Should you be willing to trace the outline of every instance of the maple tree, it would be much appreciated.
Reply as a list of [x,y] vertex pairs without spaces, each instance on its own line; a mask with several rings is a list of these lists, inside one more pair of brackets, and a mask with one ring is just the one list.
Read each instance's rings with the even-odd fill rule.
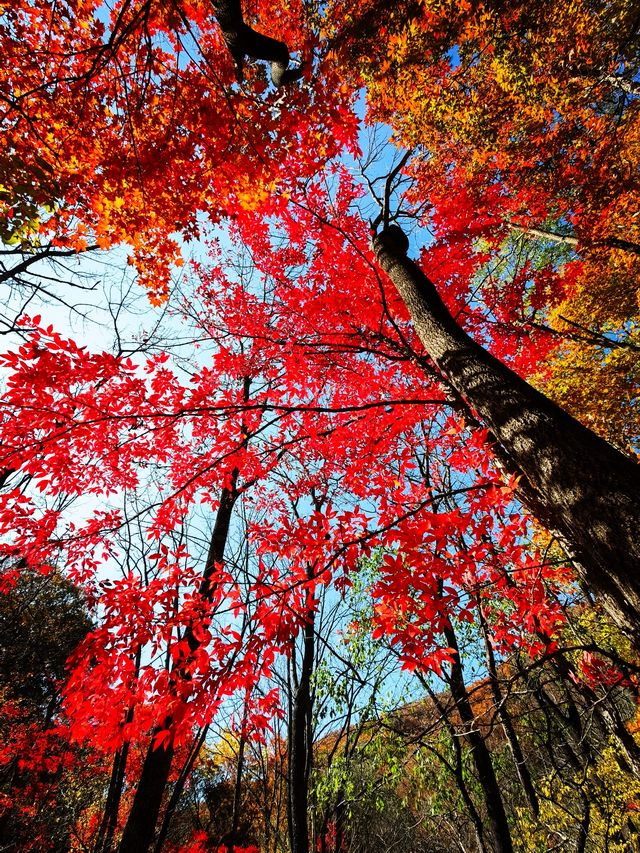
[[593,257],[607,255],[612,247],[638,253],[636,216],[637,175],[632,165],[637,155],[637,132],[639,47],[637,9],[626,0],[595,4],[575,0],[567,10],[545,0],[526,5],[520,2],[460,4],[453,9],[437,1],[418,3],[402,0],[391,12],[377,0],[362,3],[355,13],[347,2],[335,1],[325,16],[333,46],[355,83],[364,81],[372,117],[389,123],[406,147],[422,146],[416,165],[421,202],[435,204],[461,178],[473,194],[477,210],[520,230],[545,229],[548,219],[560,224],[557,236],[594,249]]
[[[520,478],[520,493],[525,504],[565,542],[588,583],[606,598],[611,614],[629,630],[635,633],[639,603],[635,572],[640,554],[636,531],[640,504],[640,471],[637,464],[572,418],[481,347],[455,323],[433,285],[418,266],[406,257],[408,242],[400,228],[389,228],[376,239],[377,258],[394,282],[411,312],[422,341],[437,365],[485,423],[498,443],[498,452],[510,474]],[[594,512],[598,518],[597,526],[593,522]],[[589,466],[585,469],[584,460],[589,458]]]
[[[499,12],[462,6],[444,33],[445,7],[400,4],[382,29],[376,3],[365,7],[367,27],[342,3],[323,10],[304,3],[159,2],[120,0],[107,8],[93,0],[31,1],[18,8],[3,3],[2,121],[8,141],[1,160],[2,239],[11,263],[2,278],[20,287],[43,260],[124,246],[128,266],[188,340],[188,355],[170,345],[124,348],[119,330],[112,350],[83,345],[22,305],[14,322],[18,345],[0,356],[6,379],[1,432],[3,584],[10,589],[24,567],[62,570],[90,596],[98,622],[72,661],[65,706],[75,739],[97,745],[114,762],[103,816],[96,831],[96,850],[160,850],[207,731],[235,697],[244,696],[242,743],[267,739],[271,719],[282,711],[272,671],[302,641],[305,652],[292,705],[288,750],[291,850],[310,849],[307,825],[312,674],[323,590],[343,593],[374,548],[385,556],[371,590],[373,638],[389,637],[407,671],[461,673],[453,624],[479,621],[496,656],[520,647],[533,654],[551,653],[564,616],[558,594],[575,595],[574,580],[562,557],[548,561],[536,546],[518,500],[568,544],[589,585],[604,595],[618,622],[637,633],[638,467],[519,378],[551,383],[546,360],[560,351],[548,325],[586,311],[590,275],[624,288],[626,308],[605,308],[611,338],[596,337],[596,365],[629,318],[635,259],[633,228],[620,232],[632,209],[634,181],[617,178],[615,197],[593,170],[600,157],[611,167],[633,153],[637,103],[628,69],[604,65],[614,35],[603,23],[577,72],[552,61],[548,77],[521,82],[513,70],[523,39],[553,54],[563,30],[555,14],[531,35],[519,5]],[[392,120],[403,143],[430,147],[390,175],[412,181],[398,211],[434,228],[436,240],[412,263],[401,230],[389,224],[391,193],[385,189],[383,228],[372,244],[363,185],[378,186],[370,170],[354,175],[359,154],[356,86],[366,80],[372,120]],[[493,257],[556,227],[585,257],[533,256],[502,273],[484,275]],[[509,850],[509,830],[483,739],[471,744],[496,837]],[[394,70],[404,90],[416,63],[406,50],[412,39],[430,60],[416,72],[429,89],[423,111],[390,83]],[[455,44],[469,73],[472,109],[440,97],[460,70],[450,53]],[[622,80],[618,134],[599,94],[614,74]],[[501,117],[515,101],[521,125],[479,119],[480,93]],[[567,73],[581,94],[592,86],[597,72],[596,108],[572,91],[546,105]],[[629,69],[633,67],[633,10],[620,3],[618,45],[628,36]],[[184,296],[170,294],[170,280],[196,240],[195,260],[184,272]],[[603,143],[566,165],[562,154],[580,135]],[[528,171],[521,166],[544,144],[549,160]],[[229,554],[241,516],[244,561]],[[632,402],[618,431],[634,442]],[[199,512],[209,520],[196,538],[184,534]],[[532,304],[537,326],[516,323],[517,313]],[[262,64],[243,65],[247,56],[271,62],[271,90]],[[632,396],[626,361],[617,388]],[[463,685],[456,699],[471,723]],[[580,6],[578,34],[583,39],[587,9]],[[509,604],[503,611],[491,606],[497,591]],[[422,269],[434,270],[443,299]],[[432,121],[439,97],[445,124]],[[566,315],[577,292],[584,304]],[[73,514],[80,497],[91,507]],[[193,849],[211,843],[194,835]],[[579,389],[572,405],[582,414]]]
[[[18,6],[2,4],[3,92],[2,121],[11,136],[2,171],[3,235],[20,242],[29,262],[41,252],[129,245],[131,261],[155,298],[166,296],[170,268],[182,258],[176,235],[190,241],[200,234],[199,213],[215,222],[257,202],[286,174],[292,177],[318,170],[327,157],[352,136],[356,120],[344,110],[353,97],[327,66],[312,85],[289,90],[284,103],[273,95],[261,98],[267,87],[256,66],[246,73],[253,85],[245,90],[230,87],[234,72],[209,0],[182,5],[147,1],[117,3],[108,11],[100,3],[71,0],[53,8],[44,0]],[[314,49],[314,32],[303,29],[304,11],[300,4],[294,9],[268,11],[271,31],[304,53]],[[232,15],[233,3],[218,3],[218,15]],[[313,142],[323,139],[322,154]]]

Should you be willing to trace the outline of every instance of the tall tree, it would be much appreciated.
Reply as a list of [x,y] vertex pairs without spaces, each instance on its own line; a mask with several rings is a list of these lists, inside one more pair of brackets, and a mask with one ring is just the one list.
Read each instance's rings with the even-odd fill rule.
[[638,637],[640,622],[640,582],[636,573],[640,560],[640,467],[563,411],[480,346],[455,323],[432,282],[407,255],[409,241],[398,226],[390,226],[375,238],[374,246],[379,265],[389,274],[413,317],[420,338],[437,366],[487,427],[495,441],[498,456],[512,476],[518,478],[521,497],[535,515],[557,535],[570,552],[588,584],[604,596],[608,610],[618,624]]
[[[448,284],[444,299],[407,255],[402,235],[386,228],[375,243],[378,260],[399,287],[396,294],[371,255],[362,186],[340,154],[357,155],[355,88],[320,33],[318,10],[275,0],[248,8],[205,0],[167,4],[121,0],[106,14],[96,1],[31,2],[8,10],[0,34],[7,62],[0,75],[7,150],[1,166],[2,239],[21,242],[17,267],[49,251],[78,253],[91,246],[129,248],[127,262],[160,303],[190,241],[205,234],[212,244],[184,278],[188,294],[174,316],[175,346],[127,357],[119,339],[111,353],[71,340],[37,317],[22,318],[16,350],[0,355],[7,381],[0,435],[2,556],[62,565],[100,605],[101,621],[78,657],[65,694],[75,734],[116,753],[130,741],[147,748],[133,806],[122,844],[137,850],[149,847],[176,749],[208,726],[231,695],[251,695],[246,732],[262,738],[278,705],[271,666],[302,632],[313,647],[312,617],[319,586],[344,588],[372,548],[384,548],[383,578],[376,586],[375,630],[403,648],[404,663],[438,671],[452,656],[436,637],[453,618],[472,619],[476,601],[507,589],[513,620],[528,626],[524,646],[551,645],[562,613],[544,586],[572,582],[560,561],[554,566],[529,547],[528,523],[516,503],[521,495],[536,516],[570,543],[590,585],[604,593],[619,622],[636,633],[640,593],[636,579],[638,480],[635,466],[519,379],[538,370],[553,347],[543,325],[568,293],[557,256],[487,283],[478,280],[507,237],[521,245],[544,231],[616,257],[635,255],[593,166],[606,149],[596,146],[573,175],[562,157],[586,111],[558,113],[557,124],[571,133],[549,133],[549,154],[530,181],[518,173],[516,160],[470,154],[464,164],[443,159],[444,143],[413,165],[413,211],[436,230],[436,242],[421,260]],[[419,22],[418,44],[435,39],[447,73],[433,84],[440,92],[455,75],[455,47],[462,41],[474,95],[487,91],[504,116],[493,82],[510,78],[518,49],[539,37],[527,34],[527,10],[459,9],[443,37],[441,9],[402,3],[388,17],[393,36]],[[309,760],[309,665],[304,665],[289,763],[301,785],[292,798],[292,832],[302,850],[308,842],[304,799]],[[174,533],[202,508],[221,521],[203,568]],[[123,531],[135,517],[140,538],[158,544],[151,563],[129,559],[121,578],[105,579]],[[253,509],[247,528],[247,567],[223,560],[231,513],[241,501]],[[608,164],[633,151],[634,90],[626,69],[618,105],[625,145]],[[515,32],[513,52],[504,33],[496,44],[508,57],[487,83],[483,58],[505,26]],[[248,67],[243,82],[233,76],[246,55],[275,63],[275,83],[293,83],[273,92],[259,63]],[[615,115],[598,95],[587,139],[615,126]],[[374,47],[405,49],[372,14]],[[309,63],[309,78],[295,85],[288,50],[299,49]],[[531,336],[511,321],[527,303],[539,307]],[[506,639],[511,629],[488,608],[487,632]],[[79,494],[93,507],[72,517],[67,502]],[[600,237],[588,211],[611,214]],[[620,3],[625,33],[633,40],[633,15]],[[331,486],[332,500],[319,508],[308,501]],[[552,191],[541,193],[545,169],[554,172]],[[517,140],[519,128],[510,123],[501,142]],[[490,452],[491,446],[509,476],[500,476]],[[239,391],[245,376],[253,377],[250,396]],[[367,40],[356,27],[349,49]],[[138,502],[131,516],[126,501],[133,492]],[[598,32],[614,38],[600,15]],[[541,124],[553,132],[553,109]],[[425,142],[423,127],[410,142]]]

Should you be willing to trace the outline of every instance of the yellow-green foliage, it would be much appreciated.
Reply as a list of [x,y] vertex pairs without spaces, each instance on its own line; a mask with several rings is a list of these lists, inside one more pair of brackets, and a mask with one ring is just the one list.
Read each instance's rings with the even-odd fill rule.
[[575,850],[582,826],[586,826],[585,811],[588,807],[588,839],[586,849],[594,853],[606,850],[610,853],[629,853],[640,849],[640,822],[635,818],[636,808],[640,809],[640,779],[621,767],[620,754],[611,743],[602,753],[597,762],[589,768],[585,774],[574,775],[569,782],[556,776],[549,776],[540,784],[541,808],[539,823],[534,821],[530,812],[518,808],[518,827],[519,849],[528,853],[547,851],[556,843],[561,850]]
[[596,258],[588,258],[576,283],[575,292],[551,312],[548,321],[550,326],[567,336],[559,347],[542,384],[544,392],[572,414],[605,438],[628,452],[637,452],[640,433],[640,410],[638,403],[640,384],[640,310],[639,302],[640,258],[632,254],[615,251]]

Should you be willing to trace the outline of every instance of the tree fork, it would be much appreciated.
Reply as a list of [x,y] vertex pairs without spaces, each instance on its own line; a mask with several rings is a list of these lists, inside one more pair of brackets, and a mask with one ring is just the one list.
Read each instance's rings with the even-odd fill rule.
[[430,279],[407,255],[408,239],[398,226],[390,225],[374,238],[373,247],[379,265],[389,275],[410,313],[420,339],[439,370],[476,413],[495,438],[499,457],[507,464],[509,472],[521,478],[518,494],[524,504],[563,543],[583,579],[602,596],[607,611],[618,625],[640,643],[640,467],[556,405],[474,341],[455,323]]
[[240,0],[211,0],[215,16],[221,28],[224,41],[233,59],[238,79],[242,80],[244,60],[245,56],[270,62],[272,82],[277,88],[299,79],[302,75],[302,68],[289,68],[290,57],[288,48],[285,43],[258,32],[245,23]]

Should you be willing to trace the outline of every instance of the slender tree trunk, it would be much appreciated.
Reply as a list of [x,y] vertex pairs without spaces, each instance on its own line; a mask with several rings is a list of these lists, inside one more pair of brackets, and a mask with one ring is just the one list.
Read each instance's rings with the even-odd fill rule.
[[589,835],[589,831],[591,820],[591,803],[589,797],[583,794],[582,798],[583,806],[583,816],[578,828],[578,838],[576,846],[576,853],[585,853],[587,843]]
[[492,829],[495,853],[513,853],[513,846],[501,791],[495,773],[490,753],[483,735],[475,726],[475,718],[465,683],[456,635],[451,622],[447,621],[444,627],[444,634],[448,645],[454,652],[450,670],[450,689],[456,708],[465,727],[464,738],[469,745],[481,788],[483,792],[487,815]]
[[478,603],[478,613],[484,640],[488,674],[493,697],[501,724],[514,761],[516,771],[532,814],[537,818],[539,814],[539,803],[528,766],[525,758],[501,689],[494,653],[486,621],[479,601]]
[[452,766],[442,759],[443,765],[447,767],[453,775],[457,786],[467,810],[468,815],[473,825],[479,853],[487,853],[485,828],[481,817],[474,803],[466,783],[460,738],[451,721],[448,712],[437,693],[431,687],[428,680],[417,673],[420,681],[430,697],[442,720],[450,736],[456,763]]
[[[163,796],[167,786],[175,750],[171,739],[155,749],[156,735],[173,729],[173,721],[170,715],[152,732],[150,744],[118,851],[122,853],[147,853],[153,841]],[[238,485],[239,469],[235,467],[231,472],[229,485],[223,486],[199,590],[200,595],[205,602],[212,602],[215,591],[214,576],[216,567],[224,563],[224,555],[229,533],[234,505],[239,495]],[[177,689],[179,683],[191,679],[188,668],[189,660],[188,654],[183,661],[178,661],[170,676],[170,689]],[[194,635],[193,626],[187,625],[184,637],[192,654],[198,649],[201,641]],[[250,378],[245,376],[243,386],[244,401],[248,400],[250,388]],[[248,443],[248,433],[243,423],[241,431],[243,444]]]
[[236,765],[236,773],[233,802],[231,827],[229,837],[227,844],[227,853],[233,853],[233,846],[237,839],[237,835],[240,823],[240,816],[242,789],[243,774],[244,770],[244,758],[246,743],[245,731],[247,719],[248,701],[247,697],[244,705],[242,725],[238,746],[238,753]]
[[604,737],[608,734],[615,737],[621,750],[626,758],[627,764],[626,770],[640,777],[640,750],[632,735],[627,729],[613,700],[609,697],[600,697],[588,684],[581,680],[572,663],[564,654],[558,653],[553,656],[552,662],[561,679],[569,686],[574,685],[575,689],[584,699]]
[[525,237],[529,237],[577,247],[579,241],[575,236],[562,234],[557,232],[541,228],[527,227],[523,227],[509,223],[509,226],[511,230],[521,234]]
[[[574,773],[581,774],[593,761],[590,743],[584,735],[581,716],[570,694],[565,690],[565,697],[563,701],[567,708],[566,712],[562,712],[558,698],[549,694],[541,682],[544,672],[540,673],[540,679],[531,678],[523,669],[520,660],[516,657],[516,666],[523,682],[528,685],[545,722],[546,729],[542,742],[553,767],[560,775],[564,775],[563,768],[559,767],[557,760],[558,754],[562,754]],[[574,744],[578,751],[573,749]]]
[[155,842],[154,853],[161,853],[164,844],[166,840],[172,819],[190,773],[204,743],[209,726],[205,726],[197,737],[189,754],[175,783],[165,811],[158,835]]
[[592,79],[596,84],[605,82],[609,84],[614,88],[636,96],[640,95],[640,84],[622,75],[616,74],[609,74],[601,68],[575,68],[573,80],[579,81],[582,79]]
[[[114,757],[104,813],[93,847],[93,853],[110,853],[117,825],[119,809],[124,782],[129,750],[129,743],[125,742],[117,751]],[[134,710],[130,709],[127,715],[127,722],[131,722]]]
[[523,236],[546,240],[574,247],[591,248],[614,248],[634,254],[640,254],[640,244],[614,236],[610,236],[599,239],[592,239],[586,238],[583,242],[574,236],[566,235],[553,231],[534,227],[528,228],[510,224],[510,228],[514,231],[521,233]]
[[[289,765],[289,792],[290,806],[289,810],[290,822],[289,830],[291,853],[309,853],[308,812],[308,788],[312,754],[311,732],[312,714],[311,678],[313,673],[315,654],[314,614],[312,597],[309,592],[303,635],[304,647],[300,675],[296,686],[292,712]],[[310,567],[307,575],[310,580],[314,576]]]
[[[129,750],[129,742],[125,741],[114,756],[110,780],[105,807],[100,826],[94,842],[93,853],[110,853],[118,823],[118,817],[125,777]],[[141,657],[141,650],[137,649],[135,656],[135,669],[136,677],[139,672]],[[125,725],[132,723],[134,716],[134,707],[132,706],[128,709],[125,719]]]
[[453,320],[432,282],[407,255],[408,239],[397,226],[390,226],[373,240],[378,263],[390,277],[411,314],[418,335],[434,363],[490,431],[497,445],[498,457],[519,480],[518,494],[530,510],[567,548],[584,580],[603,597],[603,602],[615,622],[640,642],[640,466],[582,425],[476,343]]
[[[171,740],[156,748],[155,743],[157,735],[172,729],[173,720],[168,716],[153,732],[131,808],[119,847],[119,853],[147,853],[153,841],[163,796],[167,786],[175,749]],[[236,488],[238,473],[236,468],[232,474],[232,486],[223,488],[199,591],[205,600],[211,600],[214,591],[210,584],[216,566],[223,562],[226,542],[228,537],[233,507],[238,495]],[[177,664],[170,679],[175,683],[188,679],[187,660]],[[192,654],[201,644],[194,635],[193,630],[188,627],[184,634]]]
[[343,849],[345,834],[346,816],[346,806],[345,791],[340,789],[336,798],[335,817],[335,838],[334,849],[335,853],[342,853]]
[[[549,702],[548,697],[538,686],[531,691],[545,724],[545,735],[542,741],[547,756],[555,772],[562,777],[566,771],[567,764],[575,774],[581,774],[584,770],[584,763],[573,748],[568,738],[563,737],[564,731],[557,726],[558,716],[554,712],[554,707]],[[561,765],[558,759],[560,755],[564,759]]]
[[103,816],[92,849],[94,853],[109,853],[114,830],[117,823],[117,814],[126,766],[126,760],[129,744],[125,743],[116,752],[113,759],[112,769]]

